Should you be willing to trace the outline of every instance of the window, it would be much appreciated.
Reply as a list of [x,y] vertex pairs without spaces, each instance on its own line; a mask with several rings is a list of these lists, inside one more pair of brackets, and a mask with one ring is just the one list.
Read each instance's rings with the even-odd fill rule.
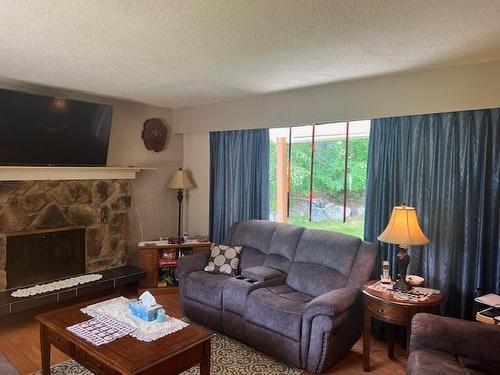
[[363,237],[365,191],[370,121],[356,121],[270,129],[270,219],[282,222],[287,222],[312,228],[331,230]]

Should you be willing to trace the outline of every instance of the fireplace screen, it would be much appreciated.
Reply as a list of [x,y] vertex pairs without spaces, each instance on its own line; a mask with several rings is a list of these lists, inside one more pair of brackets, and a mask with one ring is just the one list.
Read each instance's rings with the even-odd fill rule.
[[8,289],[36,284],[79,274],[85,273],[85,227],[72,227],[59,229],[7,235],[7,257],[6,262],[7,284]]

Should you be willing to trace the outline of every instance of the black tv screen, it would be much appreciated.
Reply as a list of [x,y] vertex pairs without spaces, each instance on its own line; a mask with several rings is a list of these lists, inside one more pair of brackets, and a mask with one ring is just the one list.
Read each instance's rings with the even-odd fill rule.
[[106,165],[108,147],[112,116],[112,107],[108,105],[31,94],[8,90],[0,89],[0,165],[43,165],[66,166],[99,166]]

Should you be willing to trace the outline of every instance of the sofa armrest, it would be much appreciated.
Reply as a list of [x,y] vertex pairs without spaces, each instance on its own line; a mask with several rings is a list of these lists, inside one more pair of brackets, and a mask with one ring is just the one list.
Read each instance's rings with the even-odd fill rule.
[[206,253],[183,256],[178,259],[177,263],[179,274],[179,279],[185,278],[189,273],[203,270],[206,265],[207,265],[210,253],[208,252]]
[[0,374],[5,375],[18,375],[20,374],[16,369],[7,359],[1,352],[0,354]]
[[360,291],[359,289],[351,288],[340,288],[321,295],[310,301],[306,306],[304,314],[304,319],[311,319],[319,315],[326,315],[332,317],[337,316],[351,307],[355,303]]
[[495,326],[482,323],[463,320],[424,313],[420,313],[415,316],[412,321],[412,328],[410,342],[410,352],[420,349],[431,349],[446,352],[450,354],[483,360],[494,361],[498,361],[498,354],[500,351],[500,329]]

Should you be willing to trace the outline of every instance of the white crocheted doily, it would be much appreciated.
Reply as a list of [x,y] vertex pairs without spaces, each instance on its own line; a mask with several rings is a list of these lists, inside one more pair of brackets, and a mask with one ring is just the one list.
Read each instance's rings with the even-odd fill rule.
[[91,305],[81,309],[82,312],[92,317],[97,317],[101,315],[114,319],[134,329],[130,335],[142,341],[150,342],[187,327],[189,324],[175,318],[168,316],[165,322],[159,323],[155,321],[147,322],[131,314],[128,307],[128,299],[124,297],[119,297]]
[[16,297],[26,297],[44,293],[54,291],[71,287],[81,284],[92,282],[101,279],[103,276],[100,274],[87,274],[89,275],[84,275],[61,280],[39,285],[36,285],[32,287],[17,290],[11,293],[11,296]]

